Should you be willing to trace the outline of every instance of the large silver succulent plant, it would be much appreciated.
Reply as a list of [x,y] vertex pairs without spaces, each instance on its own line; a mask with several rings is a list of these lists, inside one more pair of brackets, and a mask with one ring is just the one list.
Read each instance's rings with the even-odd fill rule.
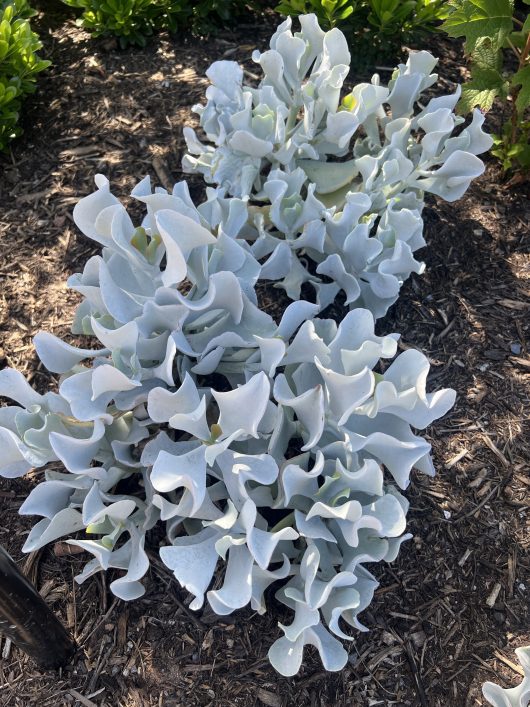
[[[271,663],[285,676],[297,673],[305,644],[317,645],[326,669],[342,668],[348,655],[336,637],[348,638],[339,626],[339,619],[362,631],[358,615],[369,603],[378,582],[363,564],[394,559],[405,538],[407,502],[398,489],[406,489],[412,468],[432,474],[428,443],[413,433],[447,412],[454,400],[453,391],[426,392],[427,358],[410,349],[396,357],[398,335],[375,336],[373,315],[366,309],[351,310],[340,324],[317,317],[319,306],[302,300],[289,304],[279,322],[257,308],[254,288],[262,269],[240,232],[247,220],[244,202],[212,197],[196,210],[182,183],[170,195],[143,182],[132,193],[147,204],[147,217],[136,229],[104,179],[98,176],[98,190],[77,205],[73,216],[83,233],[103,245],[102,255],[89,260],[82,275],[74,275],[68,282],[84,296],[75,318],[74,333],[95,336],[100,346],[81,350],[46,333],[36,335],[35,346],[46,367],[60,375],[58,392],[39,396],[14,369],[0,371],[0,394],[19,404],[0,409],[0,435],[4,444],[0,473],[18,477],[33,468],[45,468],[44,478],[29,495],[19,512],[42,517],[28,536],[24,549],[31,552],[60,537],[85,532],[70,542],[94,555],[77,580],[109,567],[126,571],[110,584],[113,593],[126,600],[143,594],[142,578],[150,565],[144,547],[146,533],[158,522],[166,523],[167,545],[159,551],[163,561],[194,596],[191,608],[200,609],[206,597],[214,612],[223,615],[250,604],[258,612],[266,611],[264,592],[273,581],[285,580],[276,597],[294,612],[294,621],[270,650]],[[208,592],[216,569],[226,561],[223,586]]]
[[[42,331],[34,340],[43,365],[59,376],[57,392],[37,394],[14,369],[0,370],[0,394],[17,404],[0,409],[1,475],[13,478],[39,468],[43,473],[19,512],[40,517],[23,546],[29,552],[61,537],[92,555],[77,581],[109,567],[124,571],[109,587],[122,600],[140,597],[149,563],[145,535],[158,524],[165,524],[166,543],[160,550],[161,559],[193,597],[190,607],[199,610],[205,601],[222,616],[248,605],[263,614],[268,586],[281,581],[275,597],[295,614],[269,652],[270,661],[283,676],[298,672],[305,644],[316,645],[326,669],[339,670],[348,658],[340,639],[351,640],[339,622],[364,631],[358,616],[370,603],[378,581],[364,565],[395,559],[406,534],[407,501],[403,495],[413,469],[433,474],[429,442],[414,433],[446,413],[454,402],[454,391],[426,392],[429,361],[416,350],[397,354],[398,335],[376,336],[373,323],[396,298],[403,278],[422,267],[411,254],[423,244],[421,214],[423,189],[456,198],[482,166],[474,155],[490,144],[480,130],[480,116],[456,138],[448,137],[458,121],[451,112],[456,97],[435,99],[413,118],[418,92],[432,84],[433,57],[420,52],[399,69],[389,89],[375,82],[356,88],[339,111],[341,88],[350,58],[340,32],[322,33],[313,16],[302,17],[302,34],[293,36],[285,22],[272,39],[271,51],[257,57],[266,75],[258,89],[243,88],[241,70],[229,61],[214,65],[202,125],[217,147],[203,147],[187,132],[198,157],[188,163],[219,183],[196,208],[183,181],[169,193],[142,180],[131,194],[147,208],[144,220],[136,227],[102,175],[96,177],[97,190],[78,204],[73,217],[83,234],[103,247],[68,284],[82,296],[71,331],[79,337],[92,337],[88,348],[78,348]],[[292,300],[277,319],[259,308],[256,284],[277,280]],[[318,316],[342,288],[352,308],[340,323]],[[346,156],[361,127],[365,137],[355,140],[352,160],[333,164],[328,158]],[[306,281],[315,285],[315,303],[299,299]],[[211,589],[215,574],[224,571],[220,588]],[[323,182],[337,192],[324,195]],[[384,103],[393,113],[385,118]]]
[[[183,161],[184,170],[202,173],[206,180],[232,195],[250,199],[259,236],[254,252],[271,257],[265,276],[278,281],[292,299],[296,299],[304,281],[316,286],[318,301],[324,308],[342,289],[349,305],[368,308],[379,318],[397,298],[401,284],[413,272],[421,272],[423,267],[412,254],[425,244],[421,214],[425,191],[450,201],[460,198],[484,167],[477,155],[491,148],[492,139],[482,131],[483,115],[476,109],[470,126],[462,127],[464,120],[453,112],[461,91],[428,99],[425,94],[436,82],[436,59],[426,51],[411,52],[407,63],[398,65],[386,87],[375,74],[370,83],[360,83],[347,96],[342,88],[350,69],[350,55],[344,35],[337,28],[325,33],[319,26],[315,15],[300,16],[301,31],[292,33],[290,18],[278,27],[265,53],[255,52],[252,59],[260,65],[264,75],[256,88],[243,84],[243,69],[233,61],[216,61],[206,73],[212,85],[206,91],[207,104],[195,106],[206,141],[202,142],[191,127],[183,129],[189,150]],[[308,268],[304,255],[316,262],[316,269]],[[331,284],[323,285],[319,274],[331,279]]]

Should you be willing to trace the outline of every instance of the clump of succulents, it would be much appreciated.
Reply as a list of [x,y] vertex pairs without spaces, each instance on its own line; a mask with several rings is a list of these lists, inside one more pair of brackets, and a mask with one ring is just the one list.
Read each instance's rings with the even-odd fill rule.
[[[424,245],[422,214],[425,193],[431,193],[451,202],[460,198],[485,167],[477,155],[491,148],[492,139],[482,131],[483,115],[475,109],[471,124],[463,127],[464,119],[453,112],[461,91],[428,99],[426,92],[437,82],[436,59],[426,51],[411,52],[407,63],[398,65],[386,87],[377,75],[346,94],[342,87],[350,69],[350,55],[344,34],[336,28],[326,33],[319,26],[315,15],[300,16],[301,32],[291,32],[291,18],[280,25],[271,40],[269,51],[253,53],[253,60],[260,65],[264,76],[256,88],[243,83],[243,69],[233,61],[216,61],[206,73],[212,85],[206,91],[207,104],[194,106],[206,141],[201,141],[192,127],[183,128],[189,151],[183,161],[184,170],[202,173],[206,181],[224,189],[225,193],[251,201],[254,226],[259,234],[255,248],[258,257],[271,256],[267,277],[278,282],[294,300],[305,281],[317,287],[318,302],[324,307],[343,289],[347,304],[369,308],[379,318],[397,298],[401,284],[412,273],[424,270],[412,254]],[[316,265],[308,268],[306,256]]]
[[[257,308],[255,289],[261,267],[238,232],[245,222],[244,202],[210,199],[196,210],[183,183],[170,194],[142,182],[132,193],[147,205],[146,219],[136,229],[104,178],[98,177],[98,190],[78,204],[73,215],[81,231],[104,246],[69,283],[84,296],[75,316],[74,333],[94,336],[100,346],[82,350],[44,332],[37,335],[34,343],[44,365],[60,375],[57,393],[36,394],[16,370],[0,371],[0,394],[19,404],[0,409],[0,434],[4,450],[0,470],[5,477],[21,476],[33,468],[44,468],[44,480],[33,489],[19,512],[43,517],[30,532],[23,549],[30,552],[62,536],[85,532],[71,543],[94,555],[77,580],[109,567],[126,571],[109,585],[116,596],[132,600],[144,592],[141,580],[150,565],[144,547],[146,533],[158,522],[166,523],[168,544],[159,551],[163,561],[194,596],[192,608],[201,608],[205,598],[220,616],[249,604],[259,612],[265,611],[264,591],[273,581],[285,580],[276,597],[295,612],[295,620],[270,650],[271,663],[284,674],[297,673],[305,643],[317,645],[327,669],[342,668],[348,654],[329,632],[346,639],[338,618],[361,630],[357,616],[369,603],[378,582],[363,564],[394,559],[406,534],[407,501],[400,492],[408,486],[412,467],[432,474],[428,443],[413,433],[445,413],[455,400],[453,391],[426,392],[427,358],[410,349],[396,357],[398,335],[375,336],[373,314],[363,309],[352,310],[340,324],[317,317],[319,306],[302,300],[289,304],[279,322]],[[207,592],[218,565],[227,562],[222,588]],[[373,369],[395,357],[387,368]]]
[[[385,126],[392,147],[381,160],[373,154],[369,113],[337,112],[337,98],[344,72],[345,49],[339,35],[323,35],[311,17],[301,18],[305,35],[294,39],[283,24],[273,39],[273,52],[260,58],[269,78],[260,89],[282,116],[281,102],[300,91],[314,122],[314,136],[278,161],[276,141],[258,164],[241,156],[240,147],[266,141],[270,115],[260,107],[253,119],[261,136],[248,131],[242,114],[236,136],[219,142],[241,188],[208,188],[206,201],[196,208],[183,181],[169,193],[142,180],[131,194],[146,207],[146,216],[137,227],[102,175],[96,177],[97,190],[77,204],[73,218],[83,234],[103,247],[68,284],[82,296],[71,331],[79,337],[91,337],[89,348],[78,348],[48,333],[38,333],[34,344],[44,365],[59,376],[57,391],[40,395],[13,369],[0,370],[0,394],[17,404],[0,409],[1,475],[12,478],[40,468],[44,474],[19,511],[40,517],[23,546],[29,552],[61,537],[92,555],[77,581],[113,567],[123,573],[109,585],[115,596],[128,600],[142,596],[149,563],[145,535],[158,524],[165,524],[166,544],[159,549],[162,561],[193,596],[191,609],[200,609],[206,601],[221,616],[248,605],[261,614],[267,610],[267,587],[281,581],[275,597],[295,614],[269,652],[270,663],[285,676],[298,672],[305,644],[317,646],[326,670],[340,670],[348,658],[340,639],[352,640],[343,627],[365,630],[358,617],[371,600],[378,581],[364,565],[395,559],[406,534],[407,488],[412,470],[434,474],[429,443],[416,433],[447,412],[454,402],[454,391],[427,392],[428,359],[414,349],[397,355],[398,334],[375,335],[375,320],[395,298],[407,268],[419,268],[411,252],[422,244],[419,188],[390,192],[383,183],[403,162],[399,146],[408,145],[409,114],[419,88],[431,82],[423,54],[403,68],[388,99],[400,116]],[[366,160],[375,169],[371,187],[349,191],[330,208],[321,199],[309,169],[330,166],[318,156],[340,155],[358,126],[365,128]],[[210,99],[228,107],[213,117],[226,138],[242,88],[235,68],[225,70],[226,86],[210,89]],[[442,122],[436,138],[446,146],[483,141],[479,117],[462,137],[446,139],[454,96],[424,114]],[[277,318],[259,308],[256,284],[279,280],[292,301]],[[322,317],[322,308],[335,299],[340,287],[353,307],[339,323]],[[376,82],[354,98],[361,106],[376,101],[378,121],[387,96]],[[307,280],[315,284],[315,302],[301,299]],[[446,190],[469,178],[444,176]],[[277,95],[281,66],[290,87]],[[286,121],[296,125],[301,107],[295,103]],[[318,264],[314,274],[301,265],[306,255]],[[220,588],[210,589],[215,574],[224,571]],[[381,213],[374,210],[382,193],[386,201]],[[311,81],[295,87],[312,67]],[[465,158],[479,172],[476,156]],[[307,117],[296,134],[311,127]]]

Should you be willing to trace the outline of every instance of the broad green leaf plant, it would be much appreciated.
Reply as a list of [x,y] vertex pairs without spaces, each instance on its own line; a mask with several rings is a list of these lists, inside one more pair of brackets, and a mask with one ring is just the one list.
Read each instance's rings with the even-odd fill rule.
[[22,130],[19,121],[19,115],[24,97],[35,90],[36,75],[48,67],[50,62],[39,57],[37,51],[43,47],[37,35],[31,30],[29,19],[34,13],[25,0],[12,0],[8,2],[0,2],[0,150],[5,150],[11,139],[21,134]]
[[[447,7],[446,18],[442,27],[451,37],[465,37],[465,50],[470,58],[471,80],[462,86],[462,95],[458,108],[461,113],[467,113],[477,106],[486,113],[491,109],[495,100],[500,99],[506,107],[509,117],[504,123],[499,134],[495,135],[492,153],[500,159],[504,170],[516,168],[530,169],[530,16],[521,19],[515,15],[513,0],[450,0]],[[530,0],[525,0],[525,4],[530,4]]]

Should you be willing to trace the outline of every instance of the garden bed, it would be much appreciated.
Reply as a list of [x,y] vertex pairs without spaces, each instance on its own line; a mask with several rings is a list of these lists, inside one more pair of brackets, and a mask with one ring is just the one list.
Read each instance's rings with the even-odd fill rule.
[[[157,559],[154,545],[146,595],[130,605],[111,597],[104,575],[78,586],[73,580],[82,564],[78,557],[61,555],[61,544],[25,558],[20,551],[31,522],[16,514],[34,479],[0,480],[0,542],[26,570],[53,609],[73,631],[82,649],[62,675],[39,673],[16,649],[5,650],[0,662],[0,705],[85,705],[132,706],[259,705],[313,707],[386,705],[481,706],[480,685],[486,678],[512,686],[521,679],[514,669],[514,648],[530,642],[528,607],[530,594],[529,476],[530,440],[524,424],[530,398],[530,355],[527,349],[530,301],[530,259],[528,253],[528,202],[522,192],[526,184],[506,185],[495,161],[488,161],[486,172],[455,205],[431,199],[425,212],[427,249],[419,255],[428,264],[425,276],[411,278],[378,330],[402,332],[401,347],[419,348],[431,359],[431,379],[458,392],[456,407],[430,430],[438,476],[434,479],[416,475],[406,494],[412,503],[408,521],[414,535],[393,564],[375,570],[382,585],[362,619],[371,630],[354,641],[348,666],[339,674],[326,674],[310,649],[299,677],[281,679],[267,662],[266,651],[277,632],[275,614],[259,617],[246,610],[225,618],[186,609],[187,595]],[[18,367],[40,391],[50,386],[50,376],[37,362],[31,339],[40,328],[66,337],[78,297],[64,289],[67,276],[81,268],[95,248],[76,231],[71,215],[74,203],[93,190],[93,174],[103,172],[110,178],[114,193],[123,196],[148,172],[155,183],[168,186],[184,177],[179,164],[185,148],[181,126],[193,123],[189,107],[202,100],[206,88],[205,69],[217,58],[240,60],[251,74],[256,70],[248,59],[254,46],[265,48],[276,18],[258,18],[206,41],[182,35],[156,38],[146,49],[119,51],[114,40],[91,40],[62,8],[35,22],[54,66],[40,77],[38,93],[25,104],[24,135],[0,161],[0,284],[0,366]],[[444,90],[462,78],[460,43],[433,38],[421,45],[442,57],[439,69]],[[191,178],[192,195],[201,197],[202,179]],[[274,309],[274,289],[267,296]]]

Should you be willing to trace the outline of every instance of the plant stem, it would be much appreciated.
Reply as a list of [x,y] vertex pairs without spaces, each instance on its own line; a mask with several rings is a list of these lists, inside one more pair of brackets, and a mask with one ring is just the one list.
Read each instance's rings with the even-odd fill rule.
[[[511,144],[514,145],[516,141],[518,126],[518,113],[516,103],[520,88],[512,89],[512,104],[511,127],[512,125],[511,134]],[[529,33],[526,40],[525,46],[519,57],[519,63],[518,70],[521,70],[524,66],[527,59],[530,54],[530,33]]]
[[529,32],[526,42],[525,46],[522,53],[520,57],[519,69],[523,68],[523,66],[530,53],[530,34]]
[[513,44],[509,38],[508,36],[507,41],[508,43],[513,52],[516,56],[519,61],[521,55],[521,51],[516,47]]

